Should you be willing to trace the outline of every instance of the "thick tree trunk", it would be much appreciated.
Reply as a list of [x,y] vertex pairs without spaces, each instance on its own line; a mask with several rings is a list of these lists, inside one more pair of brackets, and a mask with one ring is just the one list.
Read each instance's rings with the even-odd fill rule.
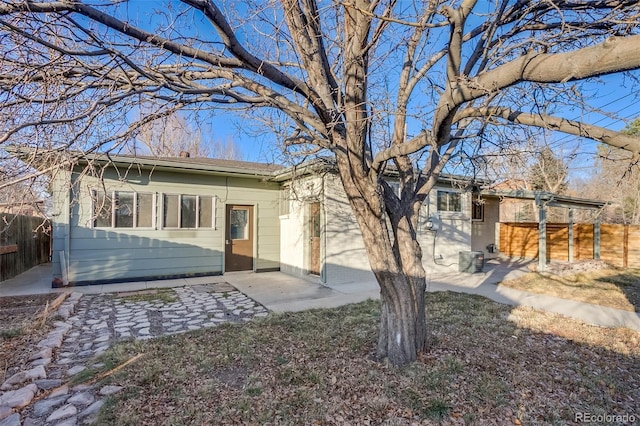
[[426,340],[427,336],[426,327],[425,292],[426,287],[424,273],[419,277],[411,277],[404,274],[391,274],[380,271],[375,274],[381,287],[381,323],[376,354],[379,359],[387,359],[393,365],[399,366],[408,364],[416,360],[418,353],[426,349]]
[[393,252],[389,254],[399,267],[399,272],[380,269],[378,265],[380,259],[376,259],[370,255],[370,262],[381,288],[381,318],[380,331],[377,349],[377,356],[381,359],[387,358],[393,365],[404,365],[414,361],[417,357],[418,353],[426,349],[426,319],[425,296],[426,287],[425,272],[422,263],[422,252],[408,217],[402,217],[399,221],[391,225],[395,238]]
[[427,336],[426,327],[425,293],[426,288],[425,271],[422,264],[422,253],[409,217],[402,217],[393,224],[388,221],[383,196],[376,184],[363,179],[357,183],[349,169],[339,167],[344,188],[361,231],[371,268],[376,277],[381,289],[381,316],[380,331],[376,354],[379,360],[387,359],[392,365],[399,366],[405,365],[416,360],[418,353],[425,349]]

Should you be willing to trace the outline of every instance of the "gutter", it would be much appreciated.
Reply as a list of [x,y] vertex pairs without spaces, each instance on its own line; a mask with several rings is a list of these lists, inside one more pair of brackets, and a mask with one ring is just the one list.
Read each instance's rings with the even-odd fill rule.
[[220,176],[229,176],[257,178],[258,177],[269,178],[273,175],[273,171],[263,170],[252,170],[244,168],[214,165],[200,164],[191,164],[161,159],[149,161],[149,160],[137,158],[129,158],[125,159],[119,156],[90,155],[78,160],[76,164],[88,164],[93,161],[106,165],[110,164],[126,168],[138,165],[144,168],[155,170],[170,171],[188,171],[197,173],[212,174]]

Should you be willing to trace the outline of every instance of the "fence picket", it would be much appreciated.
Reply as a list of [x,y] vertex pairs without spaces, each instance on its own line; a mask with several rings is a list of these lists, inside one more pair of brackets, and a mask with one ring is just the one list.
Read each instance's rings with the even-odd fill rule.
[[[601,256],[603,260],[613,266],[634,268],[640,267],[640,225],[601,224]],[[538,224],[529,222],[525,223],[506,222],[500,224],[500,250],[507,257],[537,259]],[[547,255],[549,261],[568,261],[568,225],[559,223],[554,224],[547,224]],[[574,224],[574,259],[579,260],[593,259],[594,226],[590,224]]]
[[1,213],[0,218],[0,282],[9,279],[37,265],[50,262],[51,224],[49,220],[39,217],[23,216]]

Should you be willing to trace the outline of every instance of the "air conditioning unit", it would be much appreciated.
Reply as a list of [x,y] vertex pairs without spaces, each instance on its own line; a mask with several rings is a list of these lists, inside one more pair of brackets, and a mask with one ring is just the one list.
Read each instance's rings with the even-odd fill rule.
[[459,272],[472,273],[482,272],[484,265],[484,253],[481,251],[459,251]]

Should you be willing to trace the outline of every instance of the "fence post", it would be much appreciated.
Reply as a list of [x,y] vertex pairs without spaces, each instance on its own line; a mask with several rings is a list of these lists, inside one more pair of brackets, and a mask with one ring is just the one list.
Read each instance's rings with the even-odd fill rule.
[[623,268],[628,268],[629,248],[629,225],[625,223],[624,227],[623,246]]
[[568,259],[569,263],[574,263],[574,211],[570,207],[568,214],[569,218],[568,231]]
[[600,257],[600,245],[601,239],[600,222],[599,218],[596,218],[596,219],[593,226],[593,247],[594,259],[599,261]]
[[538,196],[536,202],[538,206],[539,214],[539,239],[538,254],[539,260],[538,271],[544,271],[546,267],[547,254],[546,239],[547,228],[546,211],[546,206]]

